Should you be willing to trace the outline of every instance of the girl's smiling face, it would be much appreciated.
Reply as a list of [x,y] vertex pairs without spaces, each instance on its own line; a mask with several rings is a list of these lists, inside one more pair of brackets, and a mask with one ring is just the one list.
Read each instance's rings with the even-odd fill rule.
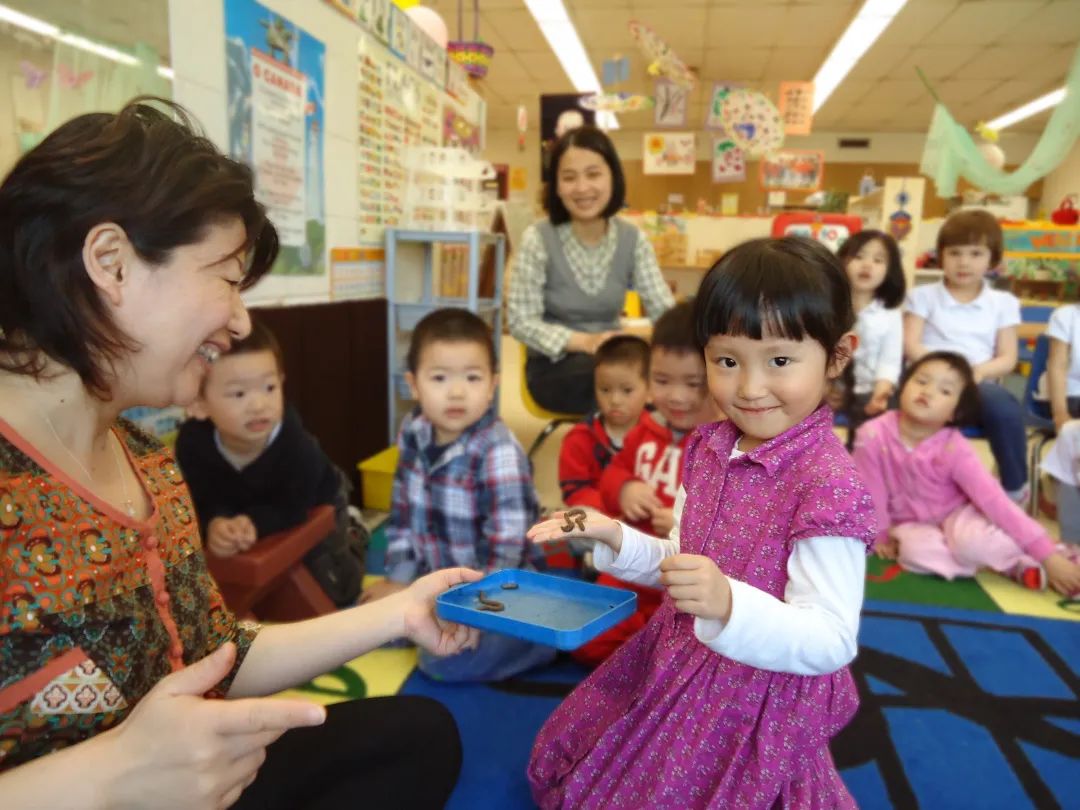
[[744,433],[739,443],[740,450],[747,451],[783,433],[809,416],[823,401],[830,381],[840,374],[854,349],[854,336],[849,333],[842,337],[836,353],[839,359],[830,360],[824,347],[812,338],[794,340],[766,332],[760,341],[747,336],[715,335],[706,343],[705,356],[709,391],[722,411]]

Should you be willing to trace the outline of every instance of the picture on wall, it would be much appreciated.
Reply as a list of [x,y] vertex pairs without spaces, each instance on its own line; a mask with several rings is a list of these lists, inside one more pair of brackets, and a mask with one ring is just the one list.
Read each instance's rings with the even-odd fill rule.
[[746,174],[745,159],[742,151],[727,137],[713,138],[712,167],[712,183],[724,183],[741,182],[745,180]]
[[685,88],[667,80],[661,79],[656,81],[655,90],[654,122],[656,127],[672,127],[679,128],[686,127],[687,123],[689,91]]
[[225,0],[228,141],[230,155],[253,168],[256,198],[265,205],[279,235],[282,247],[272,272],[287,275],[323,274],[326,270],[324,188],[324,73],[325,45],[286,19],[253,0]]
[[784,125],[785,135],[809,135],[812,131],[814,82],[792,81],[780,82],[778,109]]
[[649,175],[663,174],[672,175],[693,175],[696,167],[696,141],[695,134],[691,132],[654,132],[643,134],[643,173]]
[[815,191],[821,187],[825,166],[824,153],[820,151],[806,150],[780,150],[770,157],[763,157],[759,162],[761,187],[768,191],[777,190]]
[[705,122],[705,128],[710,130],[725,131],[722,110],[723,102],[732,90],[740,88],[742,85],[736,82],[717,82],[713,84],[710,103]]

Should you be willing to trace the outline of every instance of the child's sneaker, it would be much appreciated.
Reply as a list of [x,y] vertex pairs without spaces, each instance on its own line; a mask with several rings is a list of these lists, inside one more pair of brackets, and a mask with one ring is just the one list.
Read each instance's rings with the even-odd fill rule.
[[1047,576],[1044,568],[1040,565],[1027,565],[1020,563],[1015,567],[1011,573],[1011,577],[1017,582],[1027,589],[1039,591],[1045,591],[1047,587]]

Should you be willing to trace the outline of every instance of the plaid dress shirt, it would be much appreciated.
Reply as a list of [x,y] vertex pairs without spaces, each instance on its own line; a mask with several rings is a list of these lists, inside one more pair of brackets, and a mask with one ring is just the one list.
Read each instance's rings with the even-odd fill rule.
[[386,573],[389,580],[406,583],[435,570],[461,565],[487,572],[507,568],[518,568],[536,560],[537,553],[524,534],[535,521],[539,511],[529,463],[516,438],[491,410],[431,460],[430,451],[434,440],[432,423],[416,411],[407,419],[398,438],[399,458],[393,484],[392,511],[387,531]]
[[[514,337],[556,361],[562,358],[574,326],[544,322],[544,294],[548,257],[540,232],[534,223],[524,230],[520,247],[515,255],[508,293],[508,318]],[[603,287],[611,270],[617,243],[617,228],[609,226],[602,241],[594,247],[584,246],[573,233],[570,222],[555,227],[567,260],[582,291],[588,295],[596,295]],[[660,271],[652,244],[639,229],[634,255],[633,288],[640,294],[647,317],[653,321],[674,305],[673,296]]]

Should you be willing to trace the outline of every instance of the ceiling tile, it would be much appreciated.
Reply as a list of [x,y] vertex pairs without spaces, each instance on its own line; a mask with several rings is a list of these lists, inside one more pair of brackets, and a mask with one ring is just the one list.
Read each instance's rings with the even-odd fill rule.
[[924,40],[926,44],[967,45],[979,45],[997,41],[1002,38],[1007,39],[1010,31],[1019,24],[1027,20],[1042,1],[1026,2],[1020,0],[984,0],[980,2],[969,2],[959,5],[945,20],[926,35]]
[[1033,12],[1024,20],[1011,28],[1007,35],[1008,42],[1014,45],[1030,45],[1040,47],[1049,44],[1067,44],[1073,46],[1080,40],[1080,3],[1075,0],[1056,0]]

